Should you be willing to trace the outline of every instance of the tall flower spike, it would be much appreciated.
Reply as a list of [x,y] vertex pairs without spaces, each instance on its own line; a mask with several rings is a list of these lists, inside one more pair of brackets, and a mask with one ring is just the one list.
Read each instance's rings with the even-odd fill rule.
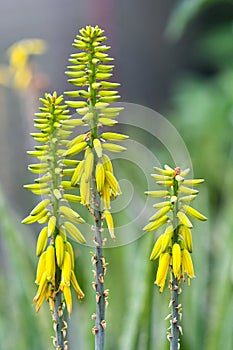
[[170,349],[178,349],[180,327],[179,323],[181,318],[181,308],[178,302],[179,284],[187,278],[190,285],[190,279],[195,277],[191,256],[192,250],[192,237],[191,230],[193,226],[189,217],[204,221],[208,219],[205,216],[190,206],[190,202],[194,200],[199,192],[191,187],[204,183],[204,179],[185,179],[190,170],[188,168],[183,171],[178,167],[173,169],[165,164],[164,169],[155,167],[156,173],[150,175],[155,179],[157,184],[165,188],[165,190],[146,191],[145,193],[152,197],[165,199],[153,206],[158,209],[155,213],[149,220],[150,222],[145,226],[143,230],[149,232],[157,229],[168,223],[168,225],[163,234],[159,236],[153,248],[150,258],[152,260],[160,259],[155,282],[159,287],[160,292],[162,292],[166,282],[168,271],[170,275],[169,289],[171,290],[171,304],[172,309],[171,318],[171,326],[168,330],[168,338],[171,342]]
[[111,198],[114,198],[121,193],[119,184],[114,174],[112,163],[105,151],[116,152],[121,152],[127,149],[116,143],[129,137],[122,134],[111,132],[105,132],[99,133],[100,127],[104,126],[111,127],[118,123],[115,119],[123,108],[110,106],[110,103],[117,101],[120,97],[116,89],[121,84],[107,81],[112,77],[112,73],[114,66],[110,64],[113,60],[107,53],[110,47],[105,45],[106,38],[103,30],[98,27],[88,26],[80,30],[80,34],[76,36],[73,46],[81,52],[71,54],[69,61],[71,62],[66,73],[69,77],[68,81],[77,87],[76,91],[71,91],[64,93],[75,100],[66,101],[67,105],[75,109],[80,117],[76,119],[69,120],[70,125],[87,125],[90,131],[76,137],[69,143],[66,155],[68,157],[76,155],[81,152],[85,151],[83,159],[76,168],[70,183],[75,185],[80,184],[80,191],[81,203],[87,206],[91,213],[94,214],[94,241],[96,248],[95,258],[96,270],[96,324],[95,328],[96,342],[96,349],[102,350],[104,346],[105,312],[104,275],[106,270],[102,253],[102,222],[104,218],[111,237],[115,239],[113,219],[109,211]]
[[[72,309],[72,302],[70,288],[72,284],[77,294],[78,298],[83,298],[84,294],[80,288],[74,274],[73,253],[72,247],[68,240],[67,235],[81,243],[85,243],[85,239],[77,227],[72,222],[79,224],[85,222],[82,218],[68,206],[69,202],[80,202],[80,197],[65,193],[66,187],[70,190],[77,188],[71,185],[70,181],[65,181],[66,176],[72,175],[78,162],[78,161],[69,161],[63,158],[64,148],[67,144],[67,139],[73,128],[68,122],[70,119],[66,105],[62,105],[63,97],[53,93],[53,95],[45,94],[45,98],[40,99],[44,106],[40,108],[40,112],[35,114],[34,125],[40,132],[31,134],[40,145],[36,145],[34,151],[29,151],[28,154],[38,159],[40,163],[34,163],[29,166],[29,170],[38,175],[33,184],[23,186],[43,198],[21,223],[30,224],[36,222],[45,226],[41,230],[37,240],[36,254],[39,258],[36,277],[36,282],[38,289],[34,299],[36,306],[36,311],[38,312],[45,298],[48,301],[52,312],[56,335],[56,347],[63,349],[64,347],[65,338],[63,330],[65,321],[62,314],[63,304],[65,302],[69,316]],[[72,224],[72,230],[68,226]]]

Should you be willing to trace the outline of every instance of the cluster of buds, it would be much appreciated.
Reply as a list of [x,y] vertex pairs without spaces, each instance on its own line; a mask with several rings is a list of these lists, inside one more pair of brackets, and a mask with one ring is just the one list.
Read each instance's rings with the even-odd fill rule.
[[51,310],[54,311],[54,302],[55,296],[60,290],[63,294],[69,316],[72,310],[72,300],[70,286],[72,284],[79,298],[85,297],[75,277],[74,268],[74,254],[72,246],[66,235],[80,243],[86,243],[85,239],[79,229],[75,224],[81,224],[85,222],[78,213],[69,207],[69,202],[80,202],[80,197],[69,193],[64,193],[68,190],[77,189],[65,178],[72,176],[79,161],[64,159],[64,155],[68,141],[67,139],[72,131],[73,127],[70,123],[70,118],[66,105],[62,105],[63,97],[54,93],[53,95],[45,94],[45,98],[40,99],[44,106],[40,108],[40,112],[35,114],[34,125],[40,132],[30,134],[38,144],[33,151],[29,151],[28,154],[38,159],[40,163],[33,163],[27,167],[33,173],[38,175],[33,184],[23,186],[33,193],[42,197],[42,200],[21,223],[31,224],[36,222],[43,225],[38,237],[36,250],[36,254],[39,258],[36,277],[36,282],[38,289],[34,299],[36,306],[36,310],[39,311],[44,299],[49,301]]
[[69,59],[72,65],[69,65],[66,73],[69,77],[68,81],[77,87],[77,91],[71,91],[64,93],[70,97],[79,99],[72,101],[66,101],[67,105],[75,109],[80,117],[73,120],[74,125],[84,125],[89,127],[90,131],[85,134],[81,134],[70,141],[65,157],[71,157],[85,150],[84,158],[77,166],[71,180],[71,186],[80,185],[80,191],[81,203],[87,206],[91,212],[91,205],[96,208],[96,203],[93,202],[95,188],[102,199],[98,209],[102,212],[108,226],[111,237],[114,238],[114,226],[112,217],[109,211],[111,198],[115,197],[121,193],[120,187],[113,171],[113,167],[110,159],[104,151],[117,152],[123,152],[126,148],[114,142],[125,140],[129,137],[120,133],[104,132],[99,135],[99,127],[104,126],[112,126],[118,123],[115,119],[123,108],[119,107],[110,107],[110,103],[117,101],[120,97],[117,90],[113,90],[121,84],[107,81],[111,77],[114,66],[109,64],[113,59],[108,56],[107,52],[110,47],[103,44],[107,38],[103,35],[104,31],[97,26],[95,27],[88,26],[80,30],[72,46],[82,51],[71,55]]
[[190,279],[195,277],[193,265],[191,257],[192,249],[192,237],[191,230],[193,226],[188,216],[203,221],[207,219],[205,216],[189,205],[196,197],[199,192],[194,187],[204,182],[204,179],[184,179],[189,172],[189,168],[183,171],[179,168],[173,169],[165,164],[164,170],[155,166],[156,174],[151,174],[157,184],[166,188],[165,190],[146,191],[145,193],[150,196],[156,198],[164,198],[164,201],[154,204],[154,208],[158,209],[154,215],[149,220],[150,222],[144,227],[143,231],[153,231],[161,227],[162,225],[167,224],[165,232],[159,236],[153,248],[150,258],[152,260],[160,259],[155,282],[159,287],[161,293],[164,288],[168,272],[174,275],[178,282],[185,279],[186,275],[188,279],[188,283],[190,283]]

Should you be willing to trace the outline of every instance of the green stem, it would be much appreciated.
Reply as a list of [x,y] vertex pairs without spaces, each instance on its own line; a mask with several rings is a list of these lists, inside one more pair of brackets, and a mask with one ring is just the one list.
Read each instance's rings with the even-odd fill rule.
[[170,346],[170,350],[178,350],[179,336],[179,330],[178,325],[179,325],[178,300],[178,283],[177,279],[172,272],[172,315],[171,330],[172,338],[171,336]]
[[[64,331],[65,327],[65,323],[63,319],[62,293],[59,289],[61,278],[61,272],[60,268],[59,268],[56,263],[55,280],[54,307],[54,310],[52,316],[54,324],[54,328],[56,341],[56,349],[61,350],[65,350],[65,338],[66,336]],[[54,190],[59,188],[59,181],[60,175],[57,170],[59,169],[59,164],[58,159],[59,161],[57,150],[58,152],[58,142],[56,132],[56,128],[54,128],[51,133],[50,141],[51,149],[51,156],[50,171],[52,179],[52,183],[51,185],[52,189],[51,194],[53,215],[56,217],[56,227],[53,236],[54,243],[56,237],[59,232],[58,228],[59,226],[59,216],[58,212],[59,206],[59,200],[54,194]]]
[[[55,305],[53,314],[53,318],[55,326],[54,326],[56,341],[56,349],[60,350],[64,350],[64,341],[65,343],[64,330],[65,326],[63,318],[62,303],[62,294],[60,290],[59,292],[55,293],[54,302]],[[58,290],[60,281],[61,276],[60,278],[61,273],[59,268],[56,268],[56,290]]]
[[105,317],[105,306],[104,283],[104,260],[102,252],[102,233],[101,235],[102,228],[102,224],[101,211],[97,208],[100,208],[100,197],[95,188],[94,190],[93,195],[95,201],[94,206],[94,236],[95,250],[96,272],[96,278],[95,282],[96,290],[96,311],[95,334],[95,350],[104,350],[104,339]]
[[[104,264],[104,260],[102,252],[102,248],[103,244],[102,239],[102,220],[101,203],[101,199],[96,187],[95,178],[95,173],[94,173],[98,160],[96,154],[95,156],[94,165],[93,169],[94,169],[92,178],[94,179],[92,189],[92,195],[94,203],[93,205],[94,213],[94,239],[95,249],[96,275],[95,279],[96,297],[96,309],[95,332],[95,350],[104,350],[104,340],[105,318],[105,306],[104,283],[104,277],[105,271]],[[93,119],[91,127],[91,142],[93,147],[93,140],[98,137],[98,115],[97,111],[95,107],[96,101],[96,90],[92,89],[92,85],[96,80],[96,66],[92,63],[93,57],[93,53],[91,49],[89,60],[89,72],[92,72],[89,76],[90,101],[89,103],[90,109],[93,114]]]
[[[178,299],[178,281],[173,272],[172,273],[172,280],[171,287],[172,285],[171,300],[172,317],[171,320],[171,331],[170,350],[178,350],[179,342],[179,313],[178,304],[179,306]],[[177,199],[174,204],[173,213],[173,224],[174,230],[173,239],[172,243],[173,245],[178,242],[178,223],[177,219],[178,205],[178,183],[174,178],[173,194]]]

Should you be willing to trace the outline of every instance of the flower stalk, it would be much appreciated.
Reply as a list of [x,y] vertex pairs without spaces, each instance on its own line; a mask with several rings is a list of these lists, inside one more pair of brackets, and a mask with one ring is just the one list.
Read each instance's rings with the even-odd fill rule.
[[150,196],[156,198],[162,197],[165,200],[153,206],[159,210],[149,219],[149,223],[142,229],[147,232],[156,230],[165,224],[168,225],[163,234],[159,236],[154,245],[150,258],[152,260],[160,259],[155,282],[159,287],[161,293],[164,288],[168,274],[170,274],[169,287],[171,291],[171,299],[169,305],[171,308],[171,312],[166,319],[170,318],[170,326],[167,332],[167,337],[170,342],[170,350],[179,350],[179,334],[182,334],[182,328],[180,324],[182,313],[181,305],[179,302],[179,296],[181,293],[180,282],[187,280],[190,285],[190,279],[195,277],[191,256],[192,250],[192,237],[191,232],[192,224],[187,215],[187,214],[193,218],[203,221],[208,220],[205,216],[188,204],[195,199],[198,193],[193,187],[202,183],[204,179],[185,179],[190,169],[182,171],[179,167],[173,169],[165,164],[164,169],[155,167],[156,174],[151,174],[158,185],[166,188],[166,190],[145,191],[145,193]]
[[72,311],[72,300],[70,286],[73,285],[78,297],[83,298],[84,294],[80,288],[74,273],[74,256],[73,249],[66,235],[68,235],[80,243],[85,243],[85,239],[77,227],[73,225],[70,221],[80,224],[84,222],[80,215],[69,207],[68,199],[71,201],[81,201],[77,196],[66,194],[66,189],[72,190],[71,182],[63,180],[69,173],[73,174],[74,170],[72,167],[77,165],[77,161],[69,162],[63,158],[64,151],[64,147],[68,143],[67,138],[70,134],[72,129],[69,124],[69,120],[68,111],[66,105],[62,105],[63,97],[54,93],[53,95],[45,94],[45,98],[40,99],[43,104],[36,116],[34,120],[34,125],[40,132],[31,134],[40,145],[36,146],[34,151],[28,151],[30,155],[36,157],[40,162],[29,165],[29,170],[39,175],[34,184],[26,185],[23,187],[44,198],[31,212],[29,216],[24,219],[21,223],[28,224],[37,222],[43,226],[38,237],[36,250],[36,254],[39,258],[35,283],[39,286],[34,299],[37,313],[40,309],[45,298],[48,303],[51,310],[55,334],[53,341],[55,348],[60,350],[64,350],[68,349],[68,342],[66,337],[67,323],[66,317],[63,310],[66,309],[69,317]]
[[107,81],[111,77],[114,66],[109,64],[113,59],[108,56],[107,52],[110,47],[103,44],[106,40],[104,33],[98,26],[94,27],[88,26],[86,28],[82,28],[74,41],[73,46],[82,52],[75,53],[71,55],[69,60],[72,65],[68,66],[68,71],[65,73],[70,77],[69,82],[78,87],[77,91],[69,91],[65,93],[67,96],[79,99],[74,101],[66,101],[67,105],[76,109],[81,118],[73,119],[73,125],[88,125],[90,131],[85,134],[77,135],[70,143],[66,156],[73,156],[85,150],[83,159],[76,168],[71,180],[72,185],[80,184],[80,191],[81,203],[86,206],[93,217],[94,223],[93,227],[94,232],[93,239],[95,250],[92,257],[92,262],[95,267],[95,280],[93,284],[96,294],[96,312],[93,317],[96,321],[92,332],[95,336],[95,350],[104,350],[104,334],[106,326],[105,315],[106,302],[108,291],[104,289],[104,278],[106,271],[106,265],[103,253],[103,239],[102,235],[104,219],[105,219],[111,238],[115,239],[113,219],[109,210],[111,207],[110,202],[112,197],[115,197],[121,193],[119,184],[115,177],[111,161],[105,151],[120,152],[124,151],[125,147],[107,141],[113,141],[117,142],[129,138],[126,135],[108,132],[99,133],[102,126],[114,126],[117,122],[115,119],[122,109],[118,107],[110,107],[110,103],[117,101],[120,97],[115,89],[121,84]]

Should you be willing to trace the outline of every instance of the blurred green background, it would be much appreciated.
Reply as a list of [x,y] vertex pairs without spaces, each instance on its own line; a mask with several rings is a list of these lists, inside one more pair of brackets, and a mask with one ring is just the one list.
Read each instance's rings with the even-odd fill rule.
[[[195,224],[193,231],[194,249],[193,257],[196,277],[191,283],[191,287],[184,286],[181,301],[183,305],[181,348],[185,350],[233,350],[233,199],[233,144],[232,140],[233,118],[233,1],[194,0],[176,1],[129,0],[73,1],[43,1],[32,3],[26,0],[1,2],[1,4],[0,83],[1,124],[0,131],[0,313],[0,350],[53,349],[50,337],[53,333],[50,315],[46,304],[36,316],[31,302],[36,290],[34,282],[36,265],[35,248],[38,226],[26,227],[19,223],[38,200],[21,187],[32,180],[26,165],[32,160],[25,153],[34,146],[27,133],[33,130],[33,114],[38,108],[38,97],[46,91],[57,90],[59,94],[70,88],[63,73],[66,69],[67,59],[72,50],[71,44],[79,28],[87,24],[97,24],[105,30],[112,48],[111,53],[116,59],[115,80],[122,82],[121,92],[122,100],[147,106],[163,114],[175,127],[184,140],[192,160],[195,177],[203,177],[206,181],[195,204],[209,218],[207,223]],[[150,250],[159,233],[142,235],[141,230],[152,212],[146,211],[141,225],[135,224],[132,206],[128,205],[116,216],[117,226],[132,221],[125,234],[136,238],[132,243],[105,250],[105,255],[109,265],[105,287],[110,289],[109,304],[107,311],[106,350],[157,350],[170,349],[166,338],[166,329],[169,324],[164,319],[168,313],[169,291],[160,295],[157,287],[153,283],[157,265],[149,261]],[[90,330],[94,326],[91,316],[95,309],[90,256],[91,247],[83,247],[75,244],[77,273],[86,297],[81,303],[76,300],[70,322],[69,340],[71,349],[92,349],[95,342]],[[9,58],[5,52],[15,42],[26,38],[39,38],[46,41],[47,49],[39,55],[31,55],[27,65],[30,77],[23,87],[14,86],[14,74],[9,69]],[[134,162],[114,160],[114,168],[119,179],[127,179],[133,186],[135,212],[145,204],[144,192],[148,188],[147,177],[152,171],[153,163],[142,169]],[[126,131],[130,137],[152,151],[162,164],[167,163],[174,165],[161,144],[150,135],[129,127]]]

